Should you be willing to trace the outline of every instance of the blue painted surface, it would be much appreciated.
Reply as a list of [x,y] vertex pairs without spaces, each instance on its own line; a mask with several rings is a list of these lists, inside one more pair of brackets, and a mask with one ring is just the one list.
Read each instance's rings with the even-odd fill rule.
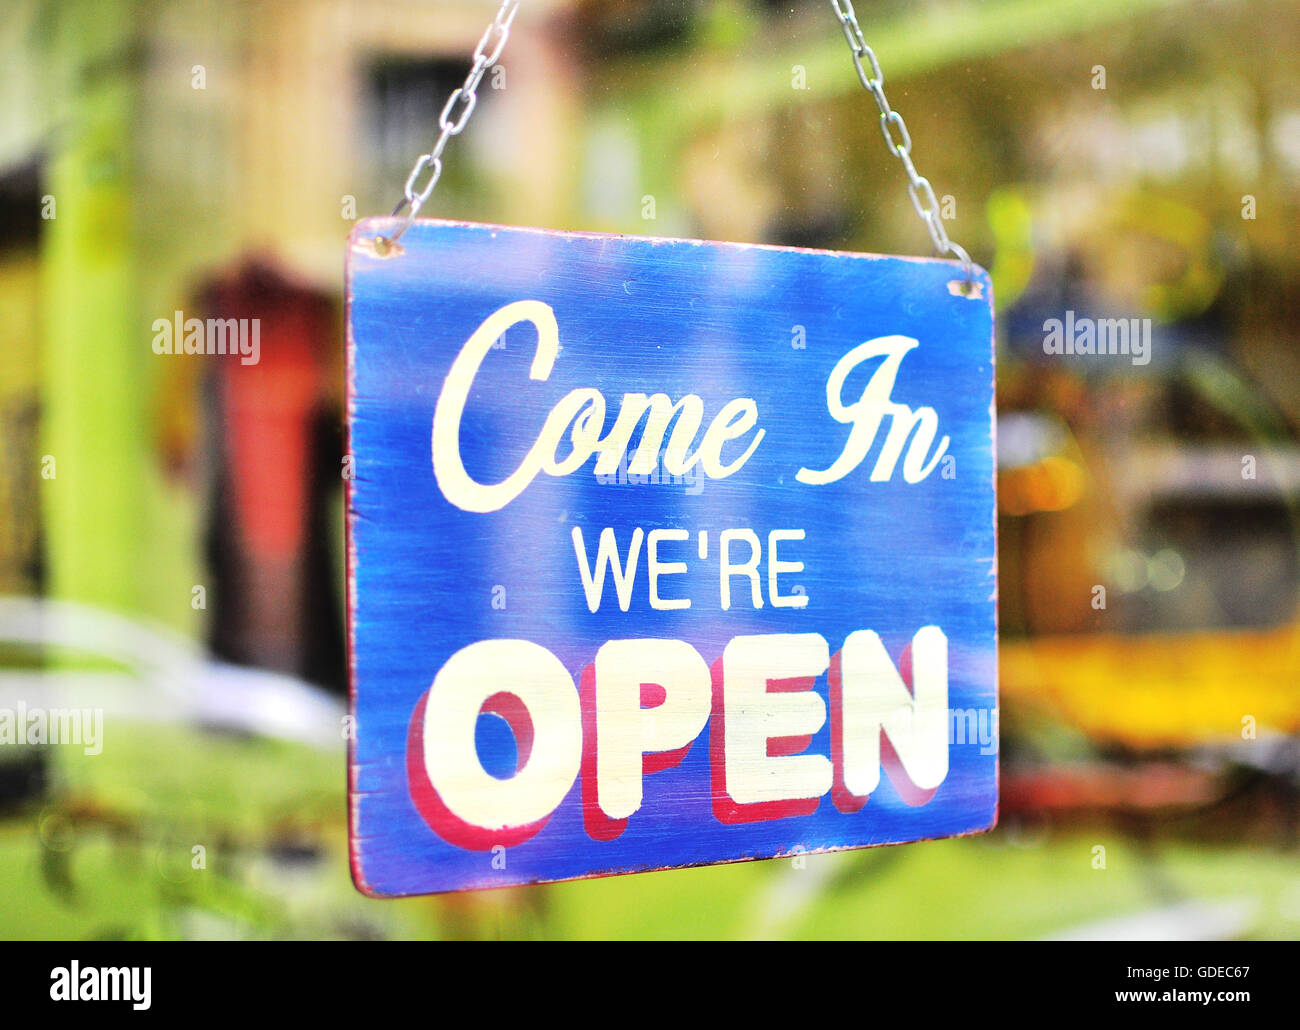
[[[576,678],[606,640],[633,637],[681,638],[712,664],[739,634],[818,632],[835,653],[852,630],[874,629],[895,659],[920,627],[937,624],[949,638],[949,708],[994,711],[997,705],[992,313],[987,276],[979,271],[984,300],[953,295],[954,265],[936,261],[750,246],[557,233],[458,223],[417,222],[402,239],[403,254],[379,258],[366,242],[391,224],[378,218],[358,225],[349,255],[349,426],[355,469],[349,505],[350,621],[356,730],[352,767],[354,878],[368,892],[391,896],[772,856],[787,852],[911,841],[977,831],[996,821],[997,756],[977,741],[951,745],[949,775],[927,804],[903,803],[886,775],[861,812],[844,815],[826,794],[812,815],[726,826],[712,814],[708,725],[679,767],[645,777],[645,803],[614,841],[593,841],[584,830],[578,781],[540,834],[509,849],[504,869],[493,869],[492,853],[452,847],[431,830],[412,803],[406,776],[407,734],[414,708],[449,655],[486,638],[522,638],[546,646]],[[462,511],[446,502],[433,477],[430,438],[435,402],[451,361],[476,328],[496,309],[523,298],[544,301],[556,312],[562,348],[548,382],[528,380],[537,335],[527,326],[507,333],[504,348],[489,351],[467,406],[460,447],[474,478],[495,482],[513,470],[556,401],[571,389],[595,385],[607,396],[610,425],[623,392],[700,394],[707,419],[732,397],[754,397],[766,436],[744,467],[728,479],[671,483],[597,482],[591,462],[567,478],[540,476],[505,509],[484,515]],[[918,483],[868,481],[884,432],[863,464],[841,481],[817,487],[795,482],[799,468],[825,469],[841,453],[849,430],[827,413],[826,381],[837,360],[862,341],[896,333],[920,341],[902,363],[893,399],[935,408],[956,466],[954,479],[935,473]],[[592,555],[601,526],[614,526],[622,549],[635,526],[708,530],[711,560],[699,561],[693,543],[677,547],[690,571],[661,581],[668,596],[691,597],[690,610],[654,611],[647,604],[644,552],[631,607],[587,611],[570,536],[580,526]],[[807,539],[782,551],[806,569],[782,576],[783,589],[801,586],[811,600],[802,610],[718,606],[717,533],[732,527],[806,529]],[[477,734],[485,768],[499,777],[514,768],[515,742],[503,720]],[[808,750],[830,755],[829,727],[822,727]],[[866,384],[865,367],[850,378],[846,398]],[[494,588],[504,588],[505,610],[493,607]]]

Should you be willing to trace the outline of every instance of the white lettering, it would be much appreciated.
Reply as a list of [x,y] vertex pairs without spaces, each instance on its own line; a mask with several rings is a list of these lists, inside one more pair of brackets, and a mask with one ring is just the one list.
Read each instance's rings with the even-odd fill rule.
[[[830,467],[820,472],[803,467],[795,476],[800,483],[822,485],[838,481],[858,467],[870,451],[883,417],[890,416],[890,427],[870,477],[873,482],[890,481],[905,444],[909,446],[903,461],[904,480],[914,484],[927,477],[942,459],[950,440],[945,435],[927,462],[938,428],[938,419],[933,407],[913,408],[890,399],[902,358],[919,344],[914,338],[895,335],[870,340],[849,351],[835,366],[828,380],[826,393],[829,412],[836,421],[853,425],[844,449]],[[885,358],[869,380],[859,400],[847,405],[843,403],[842,390],[848,376],[861,362],[878,357]]]

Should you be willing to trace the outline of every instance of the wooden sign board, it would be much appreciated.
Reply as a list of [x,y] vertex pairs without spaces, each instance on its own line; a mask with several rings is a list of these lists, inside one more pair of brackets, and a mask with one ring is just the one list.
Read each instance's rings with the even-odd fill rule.
[[770,247],[563,233],[447,222],[417,221],[387,255],[371,242],[395,223],[369,219],[352,234],[348,270],[348,411],[354,474],[348,485],[349,629],[355,731],[350,766],[353,879],[367,895],[390,896],[537,882],[920,840],[981,831],[995,823],[997,798],[993,337],[988,278],[978,271],[979,298],[962,293],[952,263]]

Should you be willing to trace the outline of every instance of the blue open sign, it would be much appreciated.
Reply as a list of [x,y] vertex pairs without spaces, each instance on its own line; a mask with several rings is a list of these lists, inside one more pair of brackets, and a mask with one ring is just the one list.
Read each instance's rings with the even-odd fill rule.
[[575,878],[951,836],[990,828],[997,806],[996,594],[992,311],[985,273],[967,290],[950,262],[756,246],[575,234],[420,220],[385,254],[372,243],[391,223],[364,221],[353,234],[348,263],[349,616],[355,733],[351,759],[352,856],[356,885],[374,895],[400,895]]

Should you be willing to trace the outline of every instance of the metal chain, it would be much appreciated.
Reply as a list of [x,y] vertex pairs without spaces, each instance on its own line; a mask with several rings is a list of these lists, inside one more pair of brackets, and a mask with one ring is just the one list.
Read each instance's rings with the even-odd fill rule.
[[[926,226],[937,253],[959,258],[968,281],[972,276],[972,262],[964,248],[949,239],[940,214],[940,206],[929,180],[917,173],[911,158],[912,140],[901,114],[890,107],[883,90],[883,73],[875,53],[865,41],[851,0],[830,0],[851,49],[853,63],[862,84],[873,96],[879,109],[881,133],[890,152],[901,162],[908,177],[908,191],[913,207]],[[500,59],[521,0],[504,0],[474,50],[472,66],[462,86],[452,91],[439,116],[440,134],[432,150],[418,157],[405,183],[404,195],[392,212],[395,217],[405,207],[409,209],[406,219],[384,243],[395,244],[432,194],[442,173],[442,155],[450,139],[463,131],[476,106],[478,88],[484,73]],[[429,175],[422,189],[415,188],[422,172]],[[870,75],[863,65],[864,57],[870,66]]]
[[[901,162],[908,177],[908,192],[914,209],[925,224],[937,253],[941,255],[951,255],[961,261],[966,279],[970,281],[973,275],[971,259],[965,249],[949,239],[940,214],[940,206],[928,179],[918,174],[911,158],[912,141],[901,114],[890,107],[883,90],[883,73],[875,53],[865,41],[854,10],[852,0],[830,0],[851,49],[853,62],[859,79],[866,90],[871,93],[880,111],[880,129],[889,150]],[[870,66],[870,73],[863,65],[863,57]]]
[[[409,206],[407,217],[397,230],[383,242],[390,245],[396,243],[411,224],[434,190],[442,173],[442,155],[450,139],[463,131],[474,111],[477,101],[477,91],[482,78],[488,69],[497,63],[505,47],[520,0],[503,0],[493,20],[489,25],[474,50],[472,66],[463,84],[450,94],[439,116],[440,134],[432,150],[418,157],[405,183],[403,196],[392,212],[393,217]],[[422,189],[417,190],[417,181],[426,170],[429,176]]]

